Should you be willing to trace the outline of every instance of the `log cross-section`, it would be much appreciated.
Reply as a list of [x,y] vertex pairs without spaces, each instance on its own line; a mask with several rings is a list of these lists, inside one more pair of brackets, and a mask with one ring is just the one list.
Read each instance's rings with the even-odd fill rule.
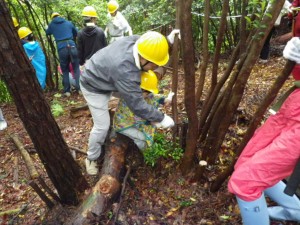
[[117,133],[117,137],[109,140],[105,154],[103,166],[101,172],[100,179],[93,188],[91,192],[83,202],[72,219],[73,220],[66,224],[73,225],[83,225],[94,224],[101,215],[110,209],[111,205],[118,196],[120,192],[122,184],[121,179],[120,181],[121,174],[125,166],[125,159],[127,151],[128,145],[130,141],[128,137],[118,134]]

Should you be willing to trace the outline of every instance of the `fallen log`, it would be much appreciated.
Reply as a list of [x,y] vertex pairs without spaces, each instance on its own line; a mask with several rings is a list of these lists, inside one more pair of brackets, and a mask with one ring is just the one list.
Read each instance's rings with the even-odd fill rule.
[[10,137],[13,141],[16,146],[20,152],[24,160],[26,166],[28,170],[29,174],[32,180],[38,177],[39,175],[31,158],[29,154],[26,150],[23,145],[19,139],[17,135],[11,135]]
[[118,133],[115,138],[112,138],[108,141],[107,148],[105,151],[104,163],[101,172],[100,179],[93,188],[90,194],[86,198],[80,206],[71,220],[65,224],[72,225],[83,225],[94,224],[98,222],[100,216],[111,208],[112,204],[116,199],[119,195],[122,186],[120,178],[124,168],[125,168],[125,159],[129,142],[132,141],[127,137]]
[[[90,112],[87,104],[84,104],[84,105],[73,107],[71,107],[69,113],[70,117],[75,118],[83,116],[91,116],[91,114]],[[117,106],[119,99],[114,97],[113,96],[109,102],[109,109],[114,111]]]

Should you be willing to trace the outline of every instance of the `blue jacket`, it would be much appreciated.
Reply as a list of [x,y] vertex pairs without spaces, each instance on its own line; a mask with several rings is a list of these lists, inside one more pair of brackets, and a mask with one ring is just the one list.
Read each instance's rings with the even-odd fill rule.
[[31,61],[31,63],[35,69],[37,78],[43,90],[44,88],[45,90],[46,82],[46,65],[45,56],[38,42],[34,41],[35,42],[29,42],[24,44],[23,46],[26,53],[28,57]]
[[57,46],[58,50],[63,48],[67,46],[68,43],[71,46],[75,46],[75,41],[74,43],[73,38],[76,38],[77,34],[77,31],[74,25],[69,21],[61,17],[55,17],[51,22],[49,25],[47,31],[46,29],[46,34],[49,35],[53,35],[57,44]]

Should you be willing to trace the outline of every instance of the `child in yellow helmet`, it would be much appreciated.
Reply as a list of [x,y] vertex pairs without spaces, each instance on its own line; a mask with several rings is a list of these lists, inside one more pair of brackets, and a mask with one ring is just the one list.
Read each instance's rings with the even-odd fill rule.
[[23,47],[29,59],[35,70],[37,79],[40,84],[42,89],[45,89],[46,85],[46,71],[47,73],[46,66],[46,59],[43,51],[38,42],[34,40],[34,37],[32,32],[29,28],[25,27],[21,27],[18,31],[19,38],[20,38],[23,44]]
[[[153,143],[153,137],[157,127],[150,122],[142,118],[137,116],[130,110],[125,101],[121,98],[114,116],[113,125],[114,131],[118,132],[131,138],[140,150],[144,150],[146,147],[150,147]],[[166,98],[158,94],[158,80],[155,73],[150,70],[147,72],[141,72],[141,84],[140,86],[142,90],[144,99],[148,104],[152,105],[157,108],[161,105],[170,104],[172,100],[174,94],[173,92],[169,93],[168,97]]]

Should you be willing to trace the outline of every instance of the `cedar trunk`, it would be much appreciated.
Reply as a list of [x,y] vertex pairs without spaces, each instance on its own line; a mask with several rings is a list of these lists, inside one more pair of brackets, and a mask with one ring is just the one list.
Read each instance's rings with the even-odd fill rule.
[[80,168],[71,155],[67,145],[63,138],[59,128],[51,113],[50,108],[44,96],[36,77],[35,72],[28,59],[22,47],[19,39],[12,23],[11,17],[4,1],[0,0],[0,76],[5,82],[13,98],[17,108],[18,113],[27,131],[30,136],[40,158],[47,172],[49,177],[57,190],[62,202],[66,204],[78,204],[78,194],[84,191],[88,186],[86,181],[81,172]]

